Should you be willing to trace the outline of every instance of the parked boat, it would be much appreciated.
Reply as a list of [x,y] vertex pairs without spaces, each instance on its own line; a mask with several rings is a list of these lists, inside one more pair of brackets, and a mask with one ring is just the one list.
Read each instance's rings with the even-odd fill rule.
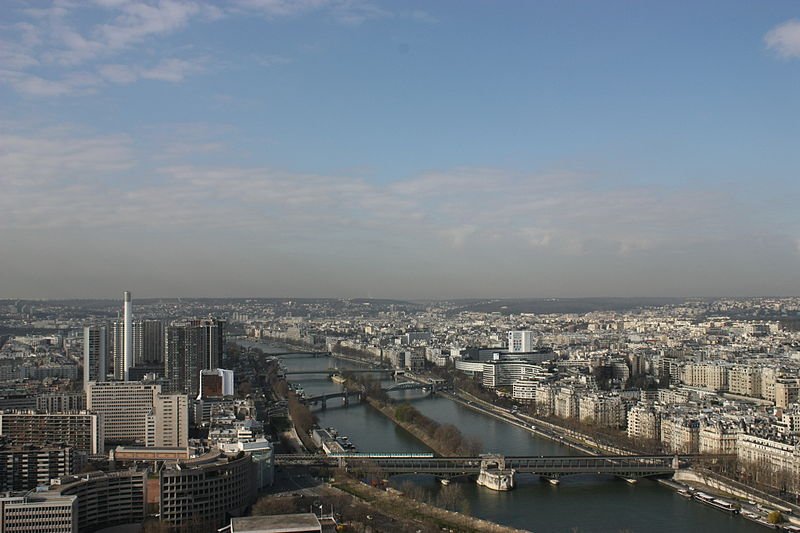
[[759,524],[770,529],[777,529],[777,524],[772,524],[767,521],[761,516],[756,513],[749,511],[742,511],[741,514],[744,518]]
[[739,513],[739,508],[731,503],[702,492],[697,492],[694,496],[695,499],[700,502],[716,508],[720,510],[734,514]]

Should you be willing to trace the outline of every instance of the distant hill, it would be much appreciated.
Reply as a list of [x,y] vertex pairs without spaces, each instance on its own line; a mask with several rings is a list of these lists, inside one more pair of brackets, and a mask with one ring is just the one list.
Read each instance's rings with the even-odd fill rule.
[[542,314],[559,313],[570,313],[581,314],[596,311],[624,311],[637,308],[680,304],[687,300],[683,298],[573,298],[539,299],[530,299],[461,300],[452,301],[456,304],[460,304],[452,313],[467,311],[508,314],[531,313]]

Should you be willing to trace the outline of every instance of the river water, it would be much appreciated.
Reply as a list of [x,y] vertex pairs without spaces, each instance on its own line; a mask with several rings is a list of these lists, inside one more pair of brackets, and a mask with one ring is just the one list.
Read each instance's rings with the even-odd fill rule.
[[[766,529],[748,521],[686,499],[654,481],[644,479],[635,485],[610,477],[591,475],[562,478],[560,485],[554,486],[533,476],[518,476],[516,489],[508,492],[495,492],[468,481],[458,482],[471,514],[491,521],[537,532],[627,532],[656,533],[701,531],[705,533],[755,533]],[[510,455],[576,455],[575,451],[441,397],[428,397],[420,391],[392,392],[396,398],[405,398],[424,414],[438,422],[455,424],[465,435],[479,439],[485,452],[495,452]],[[416,452],[431,450],[365,403],[343,407],[335,400],[329,402],[327,411],[315,410],[321,427],[335,427],[341,435],[347,435],[361,452]],[[282,359],[287,370],[320,370],[335,366],[339,368],[364,368],[357,364],[328,358],[303,358],[291,356]],[[341,388],[327,379],[311,376],[289,376],[289,380],[302,386],[307,394],[334,392]],[[422,476],[398,476],[390,480],[395,486],[409,479],[434,491],[441,489],[435,479]]]

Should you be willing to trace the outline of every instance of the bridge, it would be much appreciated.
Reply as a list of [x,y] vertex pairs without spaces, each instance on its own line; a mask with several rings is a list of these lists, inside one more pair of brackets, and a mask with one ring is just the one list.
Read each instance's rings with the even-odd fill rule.
[[276,455],[276,465],[301,465],[339,467],[363,473],[378,473],[386,476],[404,474],[428,474],[442,478],[479,475],[489,456],[493,461],[502,460],[506,468],[518,473],[538,475],[553,480],[569,475],[592,474],[607,474],[631,480],[653,476],[672,475],[676,470],[688,466],[697,456],[644,455],[616,456],[515,456],[487,455],[475,457],[421,457],[417,454],[405,456],[401,454],[339,454],[335,456],[311,455]]
[[307,358],[330,357],[332,352],[324,351],[309,351],[305,352],[301,351],[287,351],[285,352],[277,352],[269,353],[265,352],[264,355],[268,357],[280,357],[297,356],[294,358]]
[[[313,405],[320,404],[324,411],[327,407],[327,401],[333,399],[342,398],[344,406],[349,406],[351,398],[356,398],[359,402],[363,397],[363,392],[354,390],[345,390],[337,392],[306,397],[302,400],[307,404]],[[402,390],[414,390],[429,389],[429,395],[435,394],[435,384],[429,383],[422,383],[410,381],[406,381],[392,385],[381,389],[386,392],[390,392]],[[306,372],[296,372],[300,374],[306,373],[311,374],[319,374],[325,372],[319,372],[310,371]]]
[[405,381],[403,382],[396,383],[387,387],[381,387],[386,392],[390,392],[404,390],[416,390],[429,389],[432,395],[435,391],[435,384],[429,383],[423,383],[411,381]]
[[386,374],[392,374],[395,372],[390,369],[384,369],[380,368],[370,369],[346,370],[331,368],[327,369],[321,370],[296,370],[298,371],[287,370],[282,373],[285,375],[324,375],[331,376],[339,374],[343,372],[357,374],[377,373]]
[[320,404],[324,411],[327,407],[327,401],[332,399],[343,398],[344,406],[348,406],[351,398],[356,398],[359,402],[362,398],[362,391],[350,391],[346,390],[338,392],[312,396],[310,397],[306,397],[302,400],[307,404]]

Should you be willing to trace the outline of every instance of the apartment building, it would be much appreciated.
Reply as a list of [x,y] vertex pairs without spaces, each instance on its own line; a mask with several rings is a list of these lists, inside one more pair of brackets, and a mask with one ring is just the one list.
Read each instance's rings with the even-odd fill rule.
[[77,512],[77,496],[64,496],[46,491],[21,493],[17,495],[0,496],[0,533],[78,533]]
[[704,426],[700,429],[699,436],[699,452],[706,454],[736,454],[737,450],[737,441],[739,430],[735,424],[725,423],[719,421]]
[[6,446],[0,447],[0,491],[19,491],[32,489],[39,485],[48,485],[50,480],[72,474],[74,463],[73,449],[69,447],[40,447],[29,445],[23,446]]
[[660,439],[661,431],[661,416],[652,405],[639,403],[630,410],[627,414],[627,436],[632,439],[652,440],[656,440]]
[[218,528],[224,526],[228,515],[240,516],[255,499],[257,494],[256,470],[251,456],[246,454],[239,456],[229,457],[215,450],[197,459],[170,465],[162,469],[159,474],[160,488],[160,520],[176,528],[193,522],[198,517],[202,517],[207,528]]
[[50,487],[50,492],[63,496],[73,496],[77,498],[78,518],[78,531],[90,531],[122,524],[141,523],[145,518],[145,513],[147,470],[123,470],[112,472],[95,471],[77,476],[69,476],[58,479]]
[[106,441],[118,443],[146,442],[148,430],[149,417],[161,389],[159,385],[137,382],[112,381],[108,382],[90,382],[87,387],[87,406],[89,410],[103,415],[104,437]]
[[33,411],[24,412],[0,413],[0,434],[9,441],[21,445],[27,444],[41,446],[57,443],[72,447],[77,452],[91,455],[104,454],[103,441],[103,415],[89,412],[57,413],[41,413]]
[[588,393],[583,395],[579,399],[579,404],[578,408],[581,422],[593,424],[599,426],[614,428],[625,427],[626,417],[626,410],[621,398],[617,395]]

